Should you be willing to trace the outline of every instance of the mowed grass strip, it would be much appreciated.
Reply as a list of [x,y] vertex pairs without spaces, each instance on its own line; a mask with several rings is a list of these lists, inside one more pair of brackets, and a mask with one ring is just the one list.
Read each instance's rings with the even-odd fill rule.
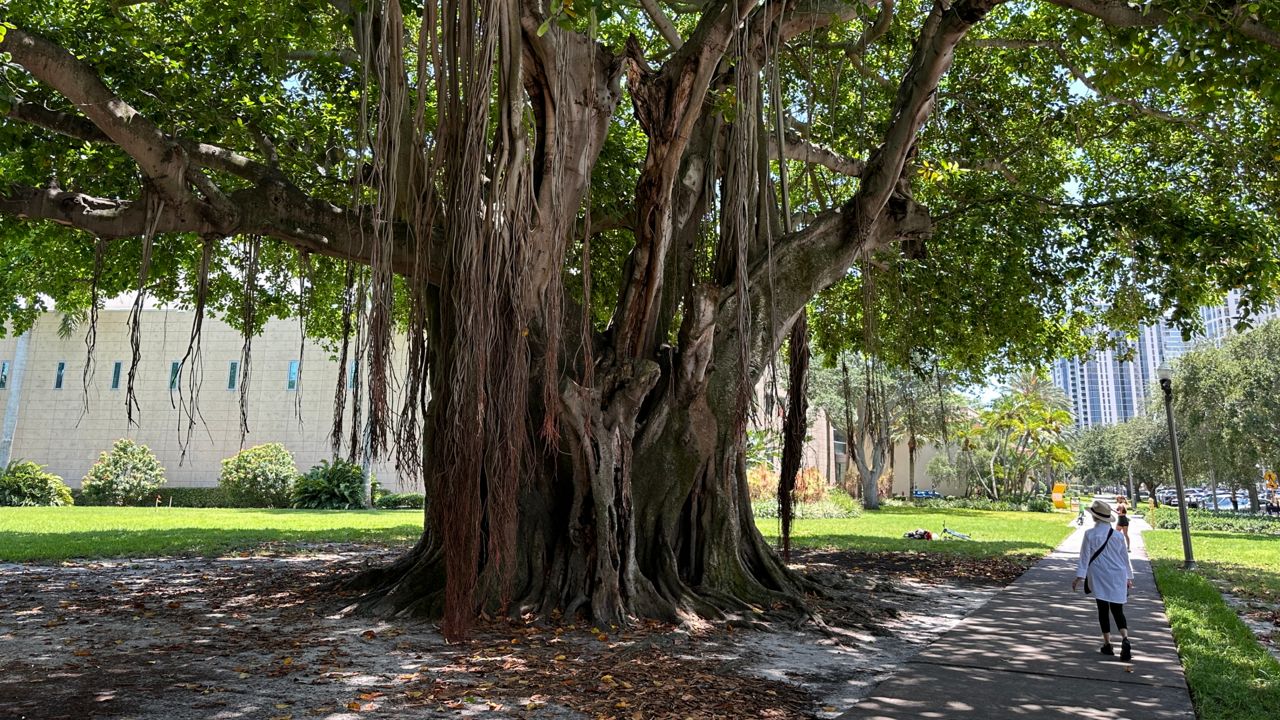
[[1215,583],[1220,583],[1231,593],[1275,603],[1280,601],[1280,537],[1197,531],[1192,538],[1198,569],[1190,574],[1181,570],[1182,552],[1180,535],[1175,529],[1145,532],[1145,539],[1180,654],[1199,720],[1274,720],[1280,707],[1280,663],[1258,642],[1257,638],[1223,599]]
[[265,542],[302,543],[347,542],[391,544],[415,541],[422,533],[423,510],[346,511],[195,508],[71,507],[1,507],[0,512],[0,561],[20,562],[64,560],[74,558],[135,557],[186,555],[213,555],[251,548]]
[[[1074,528],[1069,523],[1075,516],[1065,513],[1011,512],[959,509],[939,509],[897,506],[887,506],[877,511],[866,511],[857,518],[798,520],[793,524],[792,541],[794,546],[869,551],[950,553],[975,557],[1015,555],[1045,555],[1063,541]],[[937,538],[944,527],[971,536],[969,541],[955,539],[926,541],[903,538],[904,533],[920,528],[928,529]],[[757,526],[770,541],[776,542],[780,532],[779,520],[757,520]]]

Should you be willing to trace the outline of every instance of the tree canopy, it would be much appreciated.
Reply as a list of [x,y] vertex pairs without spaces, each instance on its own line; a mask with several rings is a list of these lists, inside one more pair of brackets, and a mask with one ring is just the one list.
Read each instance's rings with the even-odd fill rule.
[[[1165,313],[1190,324],[1195,309],[1233,287],[1244,290],[1246,309],[1276,297],[1279,273],[1280,7],[1261,3],[1094,0],[719,0],[403,2],[39,2],[10,0],[4,5],[0,179],[0,321],[19,332],[46,306],[93,312],[102,298],[131,291],[221,314],[250,332],[267,317],[297,313],[341,355],[362,355],[363,422],[377,452],[399,451],[406,469],[422,467],[431,515],[424,541],[404,562],[373,579],[374,607],[386,611],[446,611],[446,632],[459,634],[476,610],[517,607],[584,609],[604,621],[639,615],[711,614],[797,596],[797,585],[750,526],[742,459],[753,384],[807,306],[823,351],[858,350],[891,367],[979,376],[1086,346],[1096,322],[1124,328]],[[403,397],[393,399],[390,356],[396,328],[407,338]]]

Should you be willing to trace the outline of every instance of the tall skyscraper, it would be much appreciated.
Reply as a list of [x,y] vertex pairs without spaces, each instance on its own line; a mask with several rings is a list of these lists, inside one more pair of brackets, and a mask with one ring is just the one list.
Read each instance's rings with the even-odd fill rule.
[[[1125,338],[1118,332],[1112,332],[1116,347],[1096,351],[1085,357],[1057,360],[1051,368],[1052,380],[1069,398],[1077,427],[1082,428],[1123,422],[1143,412],[1149,391],[1156,378],[1156,369],[1164,362],[1170,362],[1199,344],[1220,342],[1235,331],[1235,325],[1240,316],[1241,293],[1232,290],[1221,304],[1205,307],[1200,310],[1204,333],[1184,342],[1180,330],[1164,321],[1141,327],[1136,339]],[[1258,310],[1250,320],[1255,325],[1280,316],[1280,304]]]

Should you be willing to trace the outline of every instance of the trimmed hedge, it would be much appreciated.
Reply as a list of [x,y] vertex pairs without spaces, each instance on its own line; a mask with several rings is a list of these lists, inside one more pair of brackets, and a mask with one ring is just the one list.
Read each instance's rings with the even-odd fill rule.
[[[1228,511],[1217,511],[1187,508],[1190,530],[1213,531],[1271,535],[1280,535],[1280,517]],[[1160,506],[1147,517],[1155,529],[1178,529],[1180,525],[1178,508],[1174,506]]]
[[235,503],[224,489],[219,487],[177,487],[165,489],[158,493],[161,497],[161,504],[176,507],[203,508],[220,508],[243,507],[248,506]]
[[[156,505],[156,496],[160,497],[159,504],[163,506],[201,508],[231,508],[248,506],[234,503],[223,489],[218,487],[164,487],[147,496],[125,504],[131,507],[151,507]],[[76,489],[71,492],[78,505],[99,506],[115,503],[95,501],[85,496],[82,490]]]
[[422,509],[425,505],[425,499],[423,494],[417,493],[389,493],[379,496],[375,502],[375,507],[383,509]]
[[1040,497],[1016,498],[1004,500],[992,500],[984,498],[948,498],[918,498],[910,500],[909,504],[916,507],[969,509],[980,510],[1036,512],[1052,513],[1055,509],[1051,500]]

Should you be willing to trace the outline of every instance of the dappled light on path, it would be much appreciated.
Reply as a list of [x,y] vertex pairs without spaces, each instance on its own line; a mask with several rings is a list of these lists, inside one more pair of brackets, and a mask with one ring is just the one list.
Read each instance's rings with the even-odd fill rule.
[[1101,655],[1094,599],[1070,591],[1080,539],[1079,532],[988,603],[905,665],[904,670],[882,684],[854,709],[840,716],[842,720],[905,720],[909,718],[1075,718],[1104,720],[1153,720],[1194,717],[1182,669],[1164,611],[1138,533],[1134,533],[1135,588],[1125,609],[1135,650],[1132,663]]

